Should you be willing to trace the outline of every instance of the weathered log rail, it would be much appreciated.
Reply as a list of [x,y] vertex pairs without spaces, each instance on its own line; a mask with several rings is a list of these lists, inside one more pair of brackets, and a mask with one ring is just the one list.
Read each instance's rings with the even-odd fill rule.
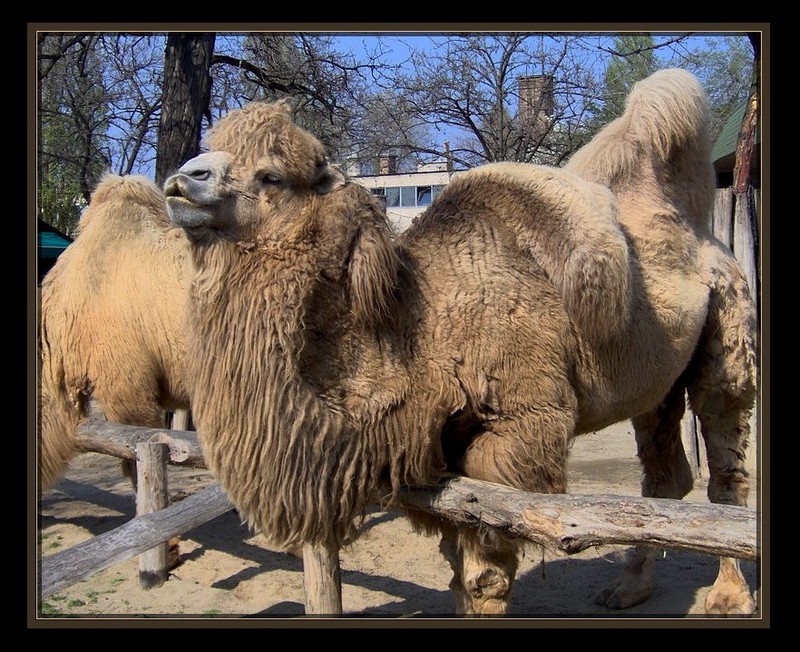
[[[611,495],[553,495],[526,493],[505,486],[463,478],[452,478],[425,489],[403,489],[396,498],[399,506],[429,512],[453,521],[497,529],[516,538],[527,540],[569,555],[600,545],[649,545],[752,560],[759,558],[757,513],[751,509],[733,506]],[[232,505],[216,483],[160,511],[139,515],[122,526],[69,549],[42,558],[40,573],[40,600],[47,597],[91,575],[162,544],[232,509]],[[134,460],[141,445],[167,446],[170,464],[205,467],[196,433],[129,426],[93,419],[80,424],[78,438],[80,449]],[[341,614],[341,591],[337,551],[304,547],[306,614]]]

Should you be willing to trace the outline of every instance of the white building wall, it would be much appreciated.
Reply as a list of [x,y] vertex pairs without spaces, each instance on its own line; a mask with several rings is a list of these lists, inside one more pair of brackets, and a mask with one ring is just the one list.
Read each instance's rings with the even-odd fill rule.
[[[430,187],[445,187],[450,181],[453,174],[446,171],[444,164],[429,164],[419,168],[417,172],[411,173],[384,174],[378,175],[352,176],[351,180],[374,192],[387,188]],[[408,228],[414,218],[426,209],[427,205],[420,206],[387,206],[386,210],[389,221],[393,229],[398,233]]]

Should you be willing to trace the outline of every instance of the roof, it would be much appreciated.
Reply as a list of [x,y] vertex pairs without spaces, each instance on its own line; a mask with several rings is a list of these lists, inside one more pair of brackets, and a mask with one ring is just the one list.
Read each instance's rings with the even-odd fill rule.
[[57,258],[73,240],[68,236],[39,218],[38,233],[38,249],[40,258],[53,259]]
[[[744,101],[735,109],[723,127],[712,149],[711,157],[715,167],[719,171],[733,169],[738,138],[748,101]],[[760,151],[760,116],[755,136],[754,143]]]

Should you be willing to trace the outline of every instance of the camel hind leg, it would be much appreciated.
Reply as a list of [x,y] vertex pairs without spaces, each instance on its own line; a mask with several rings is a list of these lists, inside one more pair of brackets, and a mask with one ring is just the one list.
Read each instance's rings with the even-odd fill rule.
[[[685,410],[685,391],[683,383],[678,382],[656,409],[638,416],[632,420],[636,438],[639,458],[643,468],[642,495],[648,497],[682,499],[693,487],[693,476],[683,448],[680,432],[680,423]],[[598,593],[595,602],[611,609],[625,609],[644,602],[651,596],[654,584],[654,571],[657,549],[651,546],[636,546],[633,551],[633,555],[620,575],[610,584]]]
[[[690,406],[699,420],[709,466],[708,498],[713,503],[746,506],[749,487],[749,475],[746,468],[746,455],[750,434],[750,420],[757,396],[756,375],[757,328],[755,308],[743,275],[732,264],[727,274],[720,279],[713,291],[706,327],[693,362],[691,382],[688,386]],[[706,614],[723,616],[752,615],[755,609],[754,600],[736,558],[721,558],[719,574],[705,601]]]

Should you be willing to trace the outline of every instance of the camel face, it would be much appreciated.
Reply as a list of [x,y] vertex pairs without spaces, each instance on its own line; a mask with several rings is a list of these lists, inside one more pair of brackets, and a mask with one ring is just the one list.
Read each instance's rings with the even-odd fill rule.
[[[190,238],[213,237],[223,240],[240,241],[291,241],[309,234],[305,207],[344,185],[344,177],[329,164],[321,144],[309,134],[293,124],[285,106],[280,103],[274,105],[258,105],[230,114],[215,127],[210,140],[213,150],[198,156],[184,164],[177,173],[167,180],[164,187],[169,215],[174,224],[184,228]],[[246,147],[239,139],[245,130]]]
[[226,176],[229,166],[229,157],[226,153],[216,152],[201,155],[183,165],[178,174],[171,177],[165,185],[165,194],[171,221],[176,225],[186,229],[211,228],[215,225],[217,213],[216,209],[222,201],[222,182]]

